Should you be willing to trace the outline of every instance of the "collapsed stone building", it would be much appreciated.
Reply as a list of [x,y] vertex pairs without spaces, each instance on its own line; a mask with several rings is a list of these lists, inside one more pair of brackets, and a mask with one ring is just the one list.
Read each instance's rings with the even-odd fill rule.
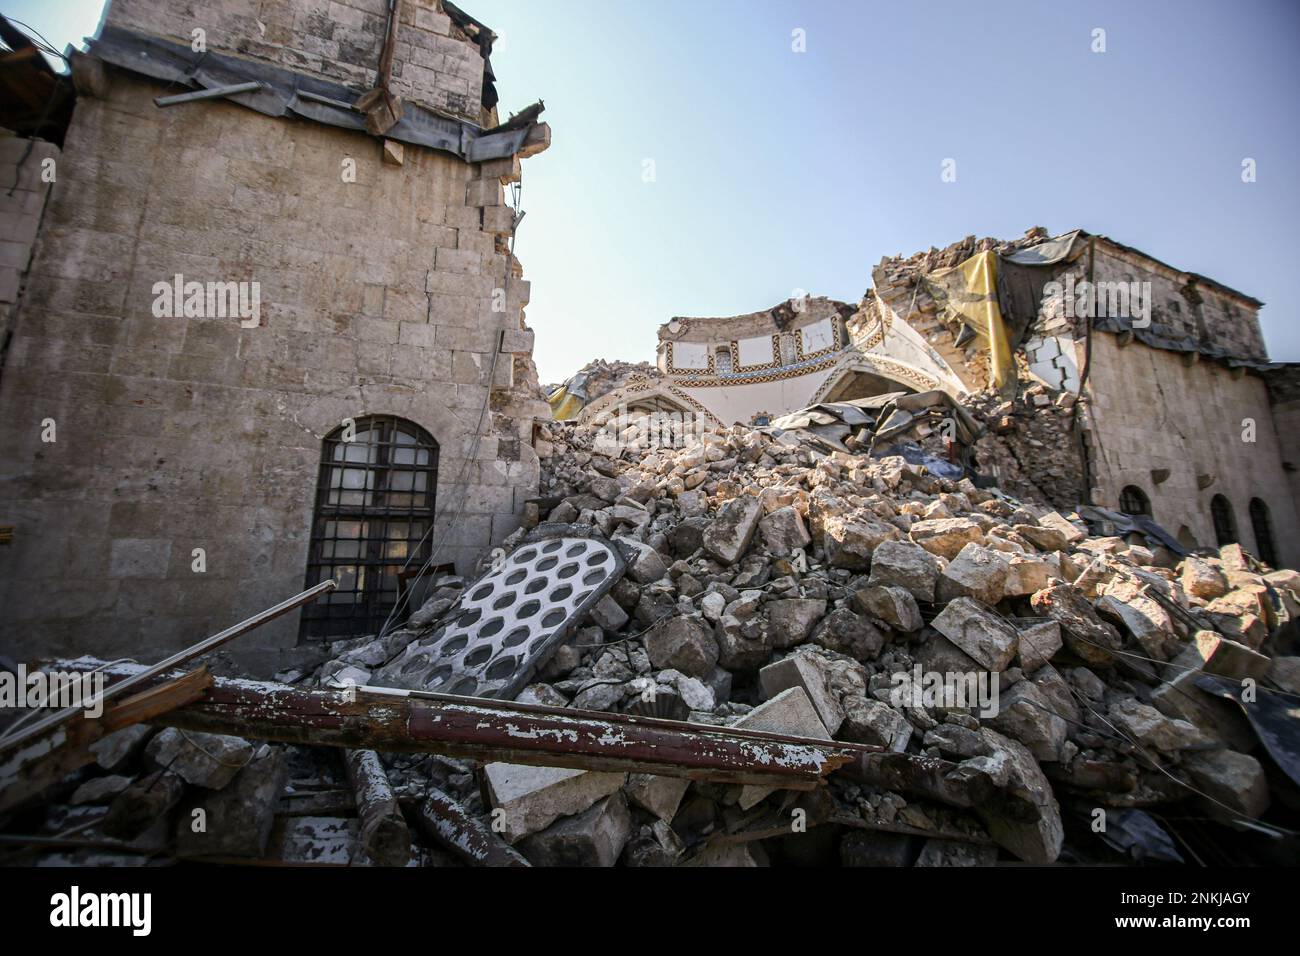
[[319,603],[272,624],[244,649],[272,665],[275,651],[306,639],[376,631],[394,604],[403,573],[427,562],[463,570],[518,525],[524,499],[536,495],[539,463],[532,449],[534,420],[549,413],[540,397],[523,310],[530,290],[509,244],[517,215],[504,194],[521,180],[521,161],[550,144],[540,105],[502,122],[491,68],[492,31],[449,2],[409,0],[391,23],[386,0],[181,5],[152,0],[112,0],[86,53],[70,52],[73,84],[52,75],[23,35],[8,27],[6,42],[33,55],[7,66],[9,88],[55,88],[66,127],[52,125],[39,103],[12,102],[1,111],[0,179],[10,185],[0,293],[6,335],[0,385],[0,522],[12,527],[12,543],[0,550],[1,644],[16,657],[78,649],[113,656],[149,656],[187,644],[330,577],[339,587]]
[[675,318],[659,329],[658,376],[633,376],[620,387],[567,406],[567,414],[585,422],[604,421],[624,412],[700,416],[710,425],[763,425],[804,407],[903,392],[939,391],[984,407],[1001,442],[987,442],[975,468],[1009,489],[1031,492],[1064,509],[1084,503],[1151,517],[1190,549],[1239,541],[1275,567],[1300,563],[1296,489],[1300,456],[1295,425],[1297,366],[1269,362],[1258,319],[1260,302],[1206,277],[1185,272],[1114,240],[1077,230],[1052,239],[1039,228],[1012,242],[969,237],[944,249],[883,260],[873,271],[873,286],[857,306],[808,296],[763,312],[730,318]]

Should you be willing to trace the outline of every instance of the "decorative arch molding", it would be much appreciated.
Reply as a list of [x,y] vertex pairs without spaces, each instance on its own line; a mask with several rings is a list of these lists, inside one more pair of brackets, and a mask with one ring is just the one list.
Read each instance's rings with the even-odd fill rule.
[[668,412],[697,413],[703,416],[708,424],[721,427],[724,423],[703,405],[683,390],[667,383],[656,384],[634,377],[623,387],[612,391],[586,406],[578,415],[578,420],[584,424],[591,424],[602,415],[617,411],[620,405],[628,406],[658,402],[668,406]]
[[841,364],[816,391],[809,404],[820,403],[839,386],[858,374],[866,374],[888,379],[916,391],[942,390],[956,397],[959,391],[935,376],[906,363],[876,355],[860,353]]

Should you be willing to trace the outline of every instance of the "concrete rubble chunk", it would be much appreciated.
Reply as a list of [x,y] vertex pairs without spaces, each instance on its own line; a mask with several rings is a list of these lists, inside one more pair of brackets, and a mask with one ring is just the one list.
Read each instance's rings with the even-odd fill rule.
[[999,695],[997,713],[989,721],[989,725],[999,732],[1024,744],[1039,762],[1055,762],[1059,760],[1069,727],[1065,720],[1056,713],[1056,709],[1036,684],[1023,679]]
[[733,565],[746,553],[755,534],[762,512],[761,503],[754,498],[742,497],[733,499],[721,508],[714,519],[703,532],[701,544],[706,553],[724,565]]
[[812,643],[836,652],[845,654],[860,661],[875,660],[880,654],[886,642],[885,635],[871,622],[848,608],[836,608],[819,623],[811,635]]
[[1229,750],[1208,750],[1185,755],[1182,760],[1182,766],[1196,787],[1208,796],[1199,798],[1201,807],[1213,817],[1230,822],[1238,816],[1255,819],[1263,815],[1270,805],[1270,795],[1262,766],[1253,756]]
[[1043,621],[1020,629],[1016,662],[1025,673],[1032,673],[1047,663],[1063,647],[1060,626],[1056,621]]
[[155,728],[142,724],[135,724],[110,733],[90,745],[89,749],[99,767],[112,773],[130,764],[143,750],[148,741],[155,734]]
[[1083,530],[1056,511],[1050,511],[1038,518],[1038,524],[1043,528],[1059,531],[1064,537],[1068,545],[1074,545],[1084,540],[1087,536]]
[[867,570],[872,555],[877,547],[886,541],[897,539],[900,535],[898,529],[879,521],[863,516],[837,515],[824,517],[822,543],[827,562],[833,567],[855,570]]
[[[783,691],[752,710],[734,723],[736,728],[764,731],[794,736],[826,740],[832,739],[806,691],[799,685]],[[775,791],[774,788],[746,785],[741,792],[739,803],[743,810],[753,806]]]
[[855,609],[879,619],[898,632],[909,633],[920,630],[924,623],[916,600],[910,592],[900,587],[889,587],[869,586],[855,593],[853,600]]
[[553,867],[611,867],[616,864],[631,834],[632,820],[624,793],[618,791],[601,799],[582,812],[557,821],[542,831],[531,834],[520,841],[519,850],[534,866]]
[[247,741],[239,737],[184,731],[174,728],[166,728],[155,735],[145,748],[145,759],[153,769],[169,769],[193,785],[218,791],[228,785],[253,757],[254,747]]
[[630,774],[624,790],[630,803],[652,813],[661,820],[671,822],[690,784],[690,780],[651,774]]
[[1113,662],[1113,652],[1121,649],[1122,644],[1119,634],[1113,626],[1101,620],[1092,605],[1080,589],[1073,585],[1061,583],[1035,593],[1030,600],[1036,613],[1049,617],[1060,624],[1065,645],[1078,657],[1089,664],[1105,666]]
[[764,545],[772,555],[788,556],[807,547],[812,539],[799,512],[791,505],[775,510],[759,521],[759,532]]
[[952,561],[964,547],[969,543],[984,544],[984,532],[980,525],[972,519],[964,518],[948,518],[946,519],[929,519],[915,522],[908,531],[911,540],[930,553]]
[[1108,720],[1130,739],[1141,745],[1167,752],[1207,746],[1210,742],[1195,725],[1185,720],[1168,718],[1153,707],[1131,698],[1114,702],[1107,715]]
[[968,596],[991,606],[1002,600],[1010,572],[1010,563],[994,550],[973,543],[966,545],[941,573],[937,590],[941,601],[950,601],[957,597]]
[[925,843],[914,865],[918,867],[970,867],[991,866],[996,863],[998,853],[996,847],[980,844],[951,840],[929,839]]
[[1217,567],[1202,559],[1190,555],[1183,560],[1181,579],[1183,590],[1190,596],[1208,601],[1225,595],[1229,589],[1227,578]]
[[842,702],[844,721],[840,728],[840,738],[848,741],[878,746],[894,752],[905,752],[914,728],[902,713],[883,702],[859,695],[844,697]]
[[821,599],[789,598],[772,601],[767,606],[769,625],[774,646],[780,648],[788,648],[807,642],[815,626],[826,614],[826,601]]
[[1174,638],[1173,623],[1162,605],[1147,595],[1145,587],[1135,581],[1127,579],[1118,579],[1102,586],[1095,606],[1102,615],[1120,623],[1140,644],[1145,655],[1159,661],[1166,660],[1165,642]]
[[497,763],[488,763],[483,772],[493,808],[502,810],[500,835],[510,844],[515,844],[528,835],[544,829],[560,817],[578,814],[623,786],[628,774]]
[[980,731],[987,753],[970,761],[987,761],[991,758],[1003,767],[1006,777],[1006,796],[1010,799],[993,804],[980,804],[976,809],[994,840],[1025,862],[1043,864],[1054,862],[1059,856],[1064,836],[1059,804],[1047,779],[1030,752],[1025,746],[988,728]]
[[90,779],[80,785],[73,793],[70,799],[70,803],[75,806],[86,804],[107,803],[132,785],[132,778],[119,775],[109,775]]
[[956,646],[981,666],[991,671],[1000,672],[1008,667],[1018,651],[1019,636],[1015,628],[989,608],[968,596],[951,601],[934,620],[931,625]]
[[[283,747],[263,745],[255,756],[222,791],[203,793],[183,805],[177,821],[175,845],[179,857],[260,857],[265,853],[274,822],[278,799],[284,788],[286,769]],[[194,825],[196,810],[202,810],[204,826],[198,830]]]
[[938,562],[930,552],[916,544],[904,541],[884,541],[873,551],[868,585],[874,587],[894,586],[907,590],[918,602],[933,603],[935,599],[935,589],[940,570]]
[[819,663],[820,659],[810,654],[793,654],[788,657],[768,665],[759,671],[759,680],[764,696],[770,699],[790,688],[802,688],[815,708],[826,732],[833,736],[838,730],[844,719],[844,712],[839,703],[827,688],[825,675]]
[[719,648],[711,630],[701,621],[695,618],[678,616],[661,621],[645,636],[645,647],[651,663],[655,668],[676,670],[686,675],[703,679],[709,676],[718,662]]

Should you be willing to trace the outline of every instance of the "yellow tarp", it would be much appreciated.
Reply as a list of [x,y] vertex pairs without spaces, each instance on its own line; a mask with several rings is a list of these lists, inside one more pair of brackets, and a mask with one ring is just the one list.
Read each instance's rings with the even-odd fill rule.
[[997,291],[997,257],[994,251],[985,251],[975,255],[951,269],[931,274],[926,279],[937,299],[953,314],[979,335],[990,352],[990,376],[993,385],[1000,389],[1015,379],[1014,363],[1006,325],[999,309]]
[[574,395],[570,395],[565,387],[560,387],[548,397],[548,403],[551,407],[553,419],[559,421],[565,421],[576,417],[585,404],[584,400]]

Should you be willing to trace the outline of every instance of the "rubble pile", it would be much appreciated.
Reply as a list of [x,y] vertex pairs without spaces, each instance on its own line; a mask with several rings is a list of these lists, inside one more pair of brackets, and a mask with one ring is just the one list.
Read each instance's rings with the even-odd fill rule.
[[[622,557],[622,576],[530,677],[517,702],[863,745],[880,758],[873,775],[832,771],[826,787],[803,791],[657,775],[270,744],[170,728],[128,727],[97,743],[96,764],[69,776],[52,794],[34,831],[48,835],[75,832],[94,845],[46,852],[48,862],[101,862],[154,857],[318,865],[917,865],[1184,860],[1189,837],[1176,820],[1214,820],[1235,839],[1284,845],[1296,794],[1294,757],[1277,740],[1293,735],[1300,668],[1290,632],[1300,605],[1300,574],[1267,569],[1236,545],[1179,559],[1139,534],[1095,536],[1077,514],[929,471],[902,458],[831,451],[810,433],[736,426],[675,447],[613,446],[596,426],[549,422],[540,497],[502,550],[555,536],[593,536],[610,542]],[[402,653],[458,616],[467,581],[444,574],[404,625],[391,633],[322,645],[315,663],[277,678],[306,687],[402,686]]]

